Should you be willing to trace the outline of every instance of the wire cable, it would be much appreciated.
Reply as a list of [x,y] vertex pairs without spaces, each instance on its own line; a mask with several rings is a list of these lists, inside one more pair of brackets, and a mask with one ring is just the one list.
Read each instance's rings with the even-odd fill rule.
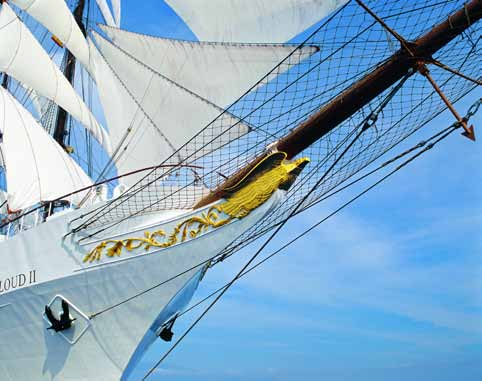
[[371,126],[369,116],[363,123],[363,125],[355,137],[347,146],[334,162],[330,166],[327,170],[296,205],[285,220],[275,229],[256,252],[252,256],[235,276],[202,313],[190,326],[184,333],[161,358],[152,369],[148,371],[142,380],[145,381],[155,370],[173,351],[194,328],[206,315],[239,278],[242,273],[245,272],[254,261],[268,245],[286,224],[289,219],[294,216],[304,203],[323,181],[330,172],[347,153],[367,129]]
[[[322,223],[367,193],[426,152],[430,150],[438,143],[446,138],[460,127],[460,123],[456,122],[450,127],[444,130],[445,132],[440,136],[440,132],[434,136],[439,136],[433,143],[426,145],[424,149],[415,154],[381,179],[345,204],[327,217],[320,221],[309,229],[292,240],[263,260],[251,267],[250,266],[259,255],[296,212],[324,178],[328,173],[336,164],[348,151],[363,133],[367,128],[362,128],[359,133],[348,146],[327,171],[297,205],[287,218],[274,231],[230,282],[206,298],[207,299],[217,294],[217,296],[161,358],[146,374],[141,381],[145,381],[199,323],[237,280],[265,262],[299,239],[303,237]],[[200,303],[204,302],[203,299]]]
[[[381,184],[415,159],[414,156],[403,163],[373,184],[342,205],[334,211],[323,218],[276,250],[241,274],[238,279],[243,277],[262,265],[275,256],[279,254],[287,248],[305,236],[325,222],[337,214],[369,192]],[[220,292],[228,286],[229,283],[219,288],[184,311],[177,316],[178,318],[188,313]],[[360,181],[369,175],[374,173],[387,165],[388,160],[375,170],[370,172],[367,175],[355,180]],[[452,129],[441,138],[444,139],[457,129],[452,126],[442,131]],[[437,140],[434,144],[429,145],[422,153],[426,152],[441,140]],[[346,189],[348,186],[343,188],[332,194],[339,193],[342,189]],[[409,153],[413,151],[413,147],[412,149],[405,152],[405,153]],[[396,159],[394,159],[389,162],[393,162]]]

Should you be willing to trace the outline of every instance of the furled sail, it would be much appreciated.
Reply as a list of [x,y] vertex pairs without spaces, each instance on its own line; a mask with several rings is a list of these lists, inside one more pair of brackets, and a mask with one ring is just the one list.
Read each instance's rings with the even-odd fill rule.
[[111,11],[108,5],[106,0],[96,0],[98,6],[107,25],[111,26],[115,26],[117,25],[115,21]]
[[203,41],[250,42],[285,42],[290,40],[348,1],[347,0],[217,0],[165,0],[186,23],[197,37]]
[[47,98],[55,102],[86,127],[89,132],[100,142],[109,153],[110,150],[108,134],[99,124],[86,105],[35,38],[7,4],[3,3],[0,15],[0,71],[5,72]]
[[[34,119],[32,115],[10,94],[0,87],[0,108],[2,115],[0,122],[0,130],[3,136],[2,152],[5,162],[9,210],[20,210],[34,205],[42,201],[51,201],[85,187],[92,186],[92,181],[75,162]],[[85,196],[85,192],[70,196],[67,200],[77,204]]]
[[[114,155],[115,162],[120,173],[124,173],[161,164],[166,159],[220,114],[223,110],[206,100],[196,95],[152,70],[124,52],[99,35],[95,34],[100,53],[91,42],[91,54],[96,81],[104,111],[109,127],[113,148],[120,147]],[[216,143],[220,146],[248,132],[249,127],[239,122],[237,126]],[[127,185],[132,185],[137,177],[129,176],[124,180]],[[220,133],[221,126],[213,125],[213,131]],[[231,125],[235,125],[239,121],[233,116]]]
[[67,47],[70,51],[84,67],[88,68],[89,60],[89,49],[85,38],[66,3],[65,0],[11,0],[9,1],[28,13],[47,28],[61,43]]
[[102,25],[100,27],[115,44],[155,71],[217,105],[226,106],[230,105],[253,86],[260,79],[291,53],[290,62],[301,61],[318,51],[318,47],[308,46],[297,49],[294,45],[271,44],[204,43],[164,39],[130,32]]

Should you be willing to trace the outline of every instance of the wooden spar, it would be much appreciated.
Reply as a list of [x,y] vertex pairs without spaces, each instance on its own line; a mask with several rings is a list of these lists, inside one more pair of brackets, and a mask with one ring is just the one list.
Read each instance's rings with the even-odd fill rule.
[[[67,149],[65,142],[65,137],[67,133],[67,112],[63,108],[59,107],[53,136],[56,141],[65,149]],[[76,59],[74,55],[70,51],[66,50],[64,58],[64,62],[66,63],[64,74],[68,81],[73,85],[74,77],[75,73]],[[85,5],[85,0],[79,0],[73,14],[73,16],[85,37],[87,32],[83,23],[83,16]]]
[[[290,133],[270,146],[271,150],[286,152],[289,160],[310,146],[353,115],[359,110],[396,83],[412,70],[417,70],[420,63],[430,63],[434,54],[476,22],[482,18],[482,0],[471,0],[462,8],[415,41],[410,43],[410,51],[403,47],[389,58],[383,64],[347,89],[301,124]],[[201,207],[211,203],[224,196],[223,190],[234,185],[241,179],[258,163],[267,155],[263,154],[230,177],[215,190],[198,202],[195,207]]]
[[314,143],[390,87],[408,73],[410,69],[415,68],[419,60],[430,62],[431,56],[468,28],[470,24],[478,21],[482,16],[482,0],[473,0],[449,18],[415,41],[411,47],[414,57],[404,49],[397,52],[385,63],[340,95],[276,144],[277,149],[287,153],[290,159]]

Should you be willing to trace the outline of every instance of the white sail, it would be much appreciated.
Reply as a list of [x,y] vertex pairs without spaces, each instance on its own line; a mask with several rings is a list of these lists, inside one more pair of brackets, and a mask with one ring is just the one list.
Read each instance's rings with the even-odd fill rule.
[[106,0],[96,0],[98,6],[107,25],[112,26],[116,26],[116,23],[109,7]]
[[0,71],[5,72],[47,98],[55,102],[86,127],[89,132],[103,145],[106,150],[110,151],[108,135],[100,125],[77,93],[32,34],[20,20],[7,3],[3,3],[0,15]]
[[[0,87],[0,108],[2,115],[0,130],[3,136],[2,151],[5,162],[8,198],[8,203],[10,210],[21,210],[43,201],[51,201],[85,187],[92,186],[92,181],[85,173],[35,120],[31,114],[19,104],[17,100],[4,89]],[[77,203],[85,196],[85,192],[68,197],[68,200]]]
[[114,17],[115,23],[117,27],[120,27],[121,23],[121,0],[112,0],[113,15]]
[[[116,157],[116,164],[120,174],[160,164],[220,114],[223,110],[155,72],[128,55],[97,34],[95,35],[101,54],[92,45],[91,54],[94,70],[101,100],[109,127],[113,148],[121,147]],[[215,143],[221,146],[248,132],[249,128],[233,117],[228,126],[239,124]],[[214,124],[212,128],[214,137],[220,133],[222,126]],[[136,178],[131,176],[124,179],[126,184],[132,185]],[[210,149],[216,149],[211,145]]]
[[348,1],[349,0],[165,0],[186,23],[197,37],[203,41],[250,42],[285,42],[290,40]]
[[299,62],[318,51],[317,47],[307,46],[292,52],[297,48],[292,45],[272,44],[204,43],[164,39],[130,32],[102,25],[100,27],[115,44],[155,71],[217,105],[224,106],[230,105],[246,92],[274,67],[291,53],[290,63]]
[[66,3],[65,0],[11,0],[9,1],[28,13],[48,29],[61,43],[67,47],[70,51],[84,67],[88,68],[89,60],[89,49],[85,38]]

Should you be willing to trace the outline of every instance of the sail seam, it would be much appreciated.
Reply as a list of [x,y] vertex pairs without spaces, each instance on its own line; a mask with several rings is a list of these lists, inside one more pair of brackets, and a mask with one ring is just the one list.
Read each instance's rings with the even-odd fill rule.
[[[166,76],[158,72],[148,65],[140,61],[135,57],[117,45],[113,42],[106,39],[99,34],[95,32],[93,33],[98,36],[129,57],[133,60],[139,65],[147,69],[164,80],[202,101],[214,107],[223,114],[226,110],[203,97]],[[232,116],[236,119],[240,119],[239,118],[230,113],[228,114]]]
[[[295,43],[250,43],[244,42],[206,41],[198,41],[183,39],[174,39],[156,36],[145,33],[139,32],[134,32],[130,31],[120,28],[103,24],[99,24],[100,29],[108,29],[120,31],[122,33],[133,35],[139,35],[150,39],[157,40],[166,41],[177,44],[187,43],[196,46],[223,46],[248,48],[251,47],[284,47],[297,49],[296,48],[300,45]],[[312,45],[304,45],[312,47],[316,49],[316,46]]]
[[[22,42],[23,32],[23,28],[20,27],[19,34],[18,32],[19,37],[16,49],[14,54],[12,58],[6,67],[6,68],[2,71],[7,72],[11,69],[10,68],[16,59]],[[13,20],[2,26],[2,29],[10,25],[11,24],[15,23],[16,19],[19,19],[20,23],[21,21],[15,13],[10,8],[10,10],[15,16]],[[8,7],[8,5],[4,4],[3,3],[2,7]],[[3,8],[2,11],[3,13]]]
[[[26,129],[26,124],[22,114],[20,112],[16,103],[11,101],[13,100],[11,99],[9,95],[7,98],[14,108],[20,120],[25,133],[29,142],[30,147],[34,147],[33,146],[33,143],[29,132],[27,128]],[[33,149],[31,148],[31,152],[33,160],[35,164],[35,169],[37,177],[38,186],[39,192],[39,200],[42,201],[42,193],[43,195],[42,188],[42,184],[39,171],[39,166],[37,160],[37,158]]]
[[[150,117],[146,112],[142,106],[133,95],[119,76],[110,63],[109,63],[101,49],[98,49],[99,54],[101,55],[105,62],[116,78],[122,86],[138,107],[138,110],[141,110],[145,117],[156,130],[168,144],[173,151],[173,155],[177,150],[167,137],[165,136],[156,124]],[[135,123],[134,122],[136,116],[135,116],[131,123]],[[118,149],[121,147],[119,145]],[[181,159],[180,157],[179,155],[179,159]]]

